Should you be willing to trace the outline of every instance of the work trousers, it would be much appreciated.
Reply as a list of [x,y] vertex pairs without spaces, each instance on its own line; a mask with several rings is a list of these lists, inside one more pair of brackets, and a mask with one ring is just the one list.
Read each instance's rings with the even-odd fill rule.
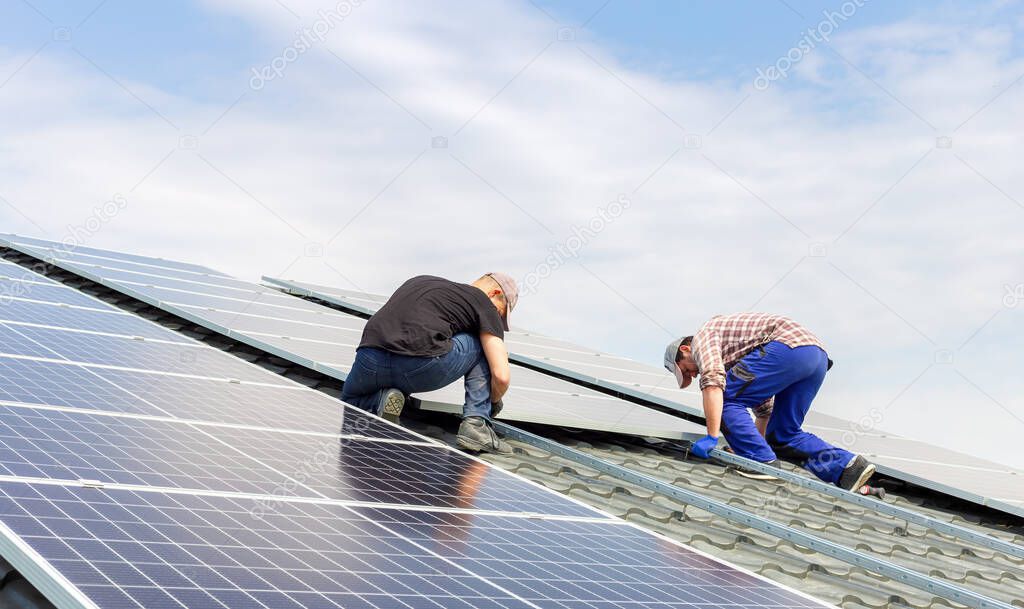
[[462,378],[465,386],[463,417],[479,416],[489,419],[492,407],[490,390],[491,384],[491,372],[478,337],[467,333],[462,333],[451,337],[452,349],[446,354],[434,357],[418,357],[395,354],[382,349],[368,347],[358,348],[355,360],[343,387],[342,400],[356,407],[376,413],[383,392],[389,389],[397,389],[407,396],[440,389]]
[[[722,431],[730,446],[739,455],[761,462],[770,462],[778,457],[799,463],[822,480],[833,484],[838,482],[843,470],[855,457],[852,453],[832,445],[802,429],[802,424],[828,370],[828,356],[817,346],[790,347],[778,341],[772,341],[756,349],[736,363],[727,373],[722,420]],[[774,396],[774,406],[763,438],[757,430],[749,411]]]

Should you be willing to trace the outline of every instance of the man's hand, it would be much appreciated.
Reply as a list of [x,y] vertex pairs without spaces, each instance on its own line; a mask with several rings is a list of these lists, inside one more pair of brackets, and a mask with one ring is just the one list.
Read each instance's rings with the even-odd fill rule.
[[691,452],[698,457],[705,459],[709,458],[710,451],[717,447],[718,439],[716,436],[708,435],[692,444]]

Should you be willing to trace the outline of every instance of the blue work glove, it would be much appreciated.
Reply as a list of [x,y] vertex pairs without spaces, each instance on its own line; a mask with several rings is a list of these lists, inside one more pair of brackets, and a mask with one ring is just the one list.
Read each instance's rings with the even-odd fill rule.
[[698,457],[705,459],[709,458],[709,453],[717,446],[718,438],[714,436],[708,435],[692,444],[691,452]]

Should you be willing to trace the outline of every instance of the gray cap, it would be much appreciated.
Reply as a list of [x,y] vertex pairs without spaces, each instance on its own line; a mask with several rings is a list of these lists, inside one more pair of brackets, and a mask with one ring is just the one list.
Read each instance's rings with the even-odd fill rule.
[[671,342],[666,348],[664,356],[664,367],[671,372],[676,367],[675,362],[678,355],[680,345],[686,337],[684,336]]
[[666,348],[664,356],[664,365],[667,370],[673,373],[680,387],[685,389],[692,381],[692,377],[683,374],[679,367],[676,364],[676,359],[678,356],[680,346],[687,336],[684,336],[671,342]]

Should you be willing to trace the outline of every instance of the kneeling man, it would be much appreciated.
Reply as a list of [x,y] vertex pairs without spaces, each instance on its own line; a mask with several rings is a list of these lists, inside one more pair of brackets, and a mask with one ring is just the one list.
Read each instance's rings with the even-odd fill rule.
[[343,401],[394,421],[398,420],[408,395],[440,389],[463,377],[465,386],[464,417],[457,436],[458,445],[469,450],[508,453],[512,452],[508,444],[497,436],[490,423],[510,382],[510,369],[503,331],[508,330],[508,316],[519,298],[515,280],[505,273],[487,273],[469,285],[433,276],[419,276],[406,281],[366,323],[352,368],[344,384],[342,396]]
[[695,335],[684,337],[670,343],[665,352],[665,367],[674,373],[681,388],[686,388],[699,373],[708,435],[694,444],[692,452],[704,459],[717,444],[719,432],[723,433],[735,454],[772,465],[778,457],[798,462],[822,480],[852,491],[858,490],[874,473],[876,467],[862,457],[830,444],[802,429],[803,421],[832,363],[818,338],[799,324],[783,316],[761,313],[742,313],[714,317],[703,325]]

